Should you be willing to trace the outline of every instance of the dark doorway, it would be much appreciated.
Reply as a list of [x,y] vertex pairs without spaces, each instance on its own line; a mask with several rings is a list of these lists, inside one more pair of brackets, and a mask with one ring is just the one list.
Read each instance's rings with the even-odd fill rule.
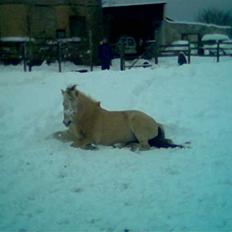
[[73,37],[82,37],[86,35],[86,19],[85,17],[75,16],[71,16],[70,19],[70,36]]
[[109,40],[113,43],[117,41],[120,36],[132,36],[138,41],[141,39],[145,40],[149,40],[154,39],[155,34],[155,30],[159,27],[163,19],[164,15],[164,8],[165,4],[146,4],[142,5],[132,5],[128,6],[108,7],[103,8],[103,14],[105,22],[108,32],[109,36]]

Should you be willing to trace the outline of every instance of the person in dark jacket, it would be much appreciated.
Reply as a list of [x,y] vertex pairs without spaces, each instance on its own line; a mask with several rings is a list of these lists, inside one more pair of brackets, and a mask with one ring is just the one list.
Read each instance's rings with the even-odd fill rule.
[[178,64],[181,65],[188,63],[187,62],[187,60],[184,53],[182,52],[181,51],[178,55]]
[[110,68],[112,56],[112,53],[111,48],[107,41],[107,39],[103,39],[100,43],[98,51],[100,60],[101,62],[101,69],[104,70],[108,69],[109,70]]

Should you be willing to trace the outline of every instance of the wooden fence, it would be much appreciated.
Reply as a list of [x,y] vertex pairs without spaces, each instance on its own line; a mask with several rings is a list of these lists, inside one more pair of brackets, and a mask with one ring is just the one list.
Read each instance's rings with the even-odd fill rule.
[[[221,57],[227,56],[231,56],[232,58],[232,41],[219,41],[215,44],[209,44],[202,42],[201,44],[195,43],[180,44],[170,45],[162,45],[158,46],[154,43],[152,43],[148,46],[145,49],[144,53],[134,59],[137,60],[141,58],[149,59],[153,58],[155,59],[155,63],[158,64],[159,62],[159,58],[162,57],[176,57],[181,51],[185,54],[188,63],[191,63],[191,57],[194,56],[216,57],[216,61],[219,62]],[[127,58],[126,56],[121,56],[121,63],[125,63],[125,62]],[[128,68],[130,68],[135,67],[132,65],[137,63],[136,62],[132,62],[132,63]],[[125,64],[120,66],[125,68]]]
[[[128,58],[124,51],[123,46],[120,53],[120,70],[126,70],[124,69],[129,68],[137,67],[137,61],[142,58],[149,59],[154,58],[157,65],[160,57],[176,57],[181,52],[183,52],[187,58],[187,62],[191,63],[192,56],[207,56],[216,57],[217,62],[219,62],[222,56],[232,56],[232,41],[217,42],[217,44],[211,44],[203,43],[199,44],[195,43],[177,44],[173,45],[159,46],[153,41],[148,43],[143,53],[139,56],[129,57],[134,59],[129,66],[125,66],[125,62]],[[67,43],[57,40],[49,44],[36,44],[32,45],[37,47],[33,50],[30,43],[26,42],[20,43],[17,52],[20,53],[18,60],[23,62],[23,71],[31,71],[34,65],[41,65],[44,60],[47,60],[47,62],[52,62],[57,61],[58,65],[57,66],[58,71],[62,73],[62,62],[67,59],[68,54],[67,49]],[[93,64],[92,53],[94,52],[90,52],[87,58],[90,62],[89,61],[90,70],[92,71]],[[78,44],[74,44],[73,48],[71,48],[71,53],[78,54]],[[0,60],[3,55],[7,55],[2,53],[1,47],[2,45],[0,43]],[[36,52],[43,51],[43,55],[37,56]],[[44,56],[48,56],[52,59],[50,61]],[[78,58],[73,57],[75,63],[75,58],[78,65]]]
[[[16,65],[23,62],[23,69],[25,72],[32,71],[33,66],[40,66],[43,62],[47,62],[47,64],[57,62],[57,68],[59,72],[62,72],[62,63],[65,61],[71,61],[76,64],[81,64],[81,57],[83,57],[82,53],[80,52],[82,48],[79,41],[68,41],[63,42],[62,40],[55,40],[51,41],[39,42],[36,43],[28,41],[24,42],[12,42],[4,43],[0,42],[0,63],[6,64],[11,64]],[[85,49],[89,52],[85,52],[86,58],[91,70],[93,66],[93,57],[92,59],[93,53],[89,49]]]

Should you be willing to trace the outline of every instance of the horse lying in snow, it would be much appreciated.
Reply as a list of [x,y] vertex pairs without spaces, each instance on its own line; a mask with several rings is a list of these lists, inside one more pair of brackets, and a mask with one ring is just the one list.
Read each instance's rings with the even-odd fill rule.
[[142,112],[133,110],[127,111],[109,111],[101,108],[100,102],[95,101],[78,90],[77,90],[75,84],[65,90],[62,90],[64,111],[64,118],[63,122],[68,128],[68,130],[64,132],[58,132],[56,136],[63,140],[73,141],[72,146],[84,149],[94,149],[94,145],[120,145],[121,147],[125,146],[129,146],[134,149],[146,150],[151,148],[153,146],[158,148],[163,147],[167,148],[169,147],[173,148],[176,147],[183,148],[183,145],[174,144],[170,139],[166,139],[162,126],[156,122],[153,118]]

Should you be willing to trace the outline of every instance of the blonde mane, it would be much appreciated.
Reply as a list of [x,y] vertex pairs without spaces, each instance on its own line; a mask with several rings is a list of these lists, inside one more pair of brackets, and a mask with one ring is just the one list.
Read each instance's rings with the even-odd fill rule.
[[76,104],[73,105],[75,105],[73,110],[78,113],[73,115],[73,117],[74,121],[78,120],[80,123],[80,119],[82,122],[82,119],[88,118],[90,114],[100,107],[100,102],[98,102],[77,89],[76,90],[76,85],[72,85],[74,86],[71,86],[66,89],[66,93],[71,97],[71,101]]
[[66,88],[66,93],[71,96],[74,94],[77,96],[78,95],[79,95],[87,101],[89,101],[93,103],[98,103],[97,101],[88,95],[87,95],[81,91],[77,89],[76,90],[76,85],[73,85]]

